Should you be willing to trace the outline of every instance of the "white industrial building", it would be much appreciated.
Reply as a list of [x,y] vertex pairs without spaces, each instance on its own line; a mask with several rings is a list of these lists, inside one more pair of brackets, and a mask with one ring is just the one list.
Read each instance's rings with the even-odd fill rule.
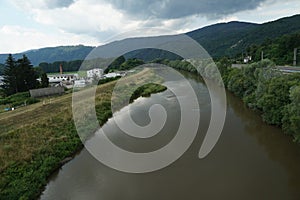
[[113,73],[108,73],[103,76],[106,78],[114,78],[118,76],[123,76],[119,73],[111,72]]
[[87,73],[87,78],[94,78],[96,75],[99,79],[100,78],[103,76],[103,69],[97,68],[93,68],[95,69],[88,70]]
[[73,82],[78,79],[79,75],[78,77],[78,74],[57,74],[55,75],[48,75],[49,81],[49,83],[54,83],[69,82]]

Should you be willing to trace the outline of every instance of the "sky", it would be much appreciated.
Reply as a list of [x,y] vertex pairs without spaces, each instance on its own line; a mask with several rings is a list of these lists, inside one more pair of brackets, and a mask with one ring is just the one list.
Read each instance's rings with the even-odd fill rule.
[[193,30],[209,25],[222,22],[237,21],[243,21],[257,23],[262,23],[275,20],[284,17],[300,14],[300,0],[242,0],[0,0],[0,53],[16,53],[38,48],[80,44],[94,46],[98,46],[104,44],[117,38],[128,37],[184,33]]

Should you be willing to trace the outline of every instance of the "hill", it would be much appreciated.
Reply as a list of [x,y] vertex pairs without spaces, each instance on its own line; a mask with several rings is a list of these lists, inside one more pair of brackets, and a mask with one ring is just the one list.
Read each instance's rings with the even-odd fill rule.
[[[34,50],[30,50],[25,52],[14,54],[13,55],[15,59],[17,59],[21,58],[23,54],[26,54],[34,66],[36,66],[41,63],[44,62],[51,63],[57,61],[65,61],[82,60],[85,58],[94,47],[81,45],[76,45],[78,46],[68,46],[50,47]],[[8,54],[0,54],[0,63],[4,63],[7,58]]]
[[[221,23],[209,26],[186,33],[187,35],[191,37],[204,47],[213,58],[217,58],[225,56],[234,57],[239,53],[243,52],[249,47],[253,45],[259,45],[268,40],[273,40],[284,35],[300,32],[300,15],[294,15],[294,16],[282,18],[274,21],[261,24],[257,24],[244,22],[237,22],[237,21],[226,23]],[[16,59],[21,57],[25,53],[35,66],[43,62],[52,63],[56,61],[62,61],[83,60],[94,47],[79,45],[77,46],[65,46],[45,48],[25,52],[13,55]],[[148,61],[158,58],[163,58],[174,59],[178,58],[176,55],[153,49],[145,49],[137,51],[131,52],[125,55],[126,58],[136,58]],[[121,40],[104,45],[104,48],[111,47],[110,49],[125,41]],[[7,54],[0,54],[0,63],[4,63],[7,57]],[[129,44],[138,41],[137,38],[124,39]]]
[[[276,63],[278,65],[291,65],[293,64],[294,54],[294,48],[298,48],[299,50],[300,44],[300,32],[292,34],[287,34],[272,40],[267,40],[261,44],[259,45],[250,45],[246,50],[246,54],[253,56],[252,57],[252,61],[255,62],[261,60],[261,52],[265,53],[264,54],[264,57],[269,59]],[[297,62],[299,59],[299,53],[297,56]],[[242,55],[238,55],[239,58]],[[299,61],[297,64],[299,65]]]
[[274,21],[261,24],[257,24],[241,22],[235,22],[223,23],[217,24],[199,29],[186,34],[190,36],[202,45],[208,52],[212,57],[234,56],[239,53],[243,51],[248,47],[255,44],[258,45],[269,39],[272,40],[286,34],[292,34],[300,31],[300,15],[294,15],[294,16],[282,18]]
[[187,33],[187,35],[191,37],[204,47],[212,57],[221,57],[227,54],[234,54],[239,51],[238,48],[239,45],[245,36],[251,31],[260,26],[257,24],[241,22],[236,22],[222,23],[213,25]]

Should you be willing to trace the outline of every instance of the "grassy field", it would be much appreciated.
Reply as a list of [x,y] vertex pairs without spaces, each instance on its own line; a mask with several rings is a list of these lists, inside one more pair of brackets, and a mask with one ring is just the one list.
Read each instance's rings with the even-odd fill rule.
[[[50,104],[50,99],[46,99],[46,104],[41,102],[17,109],[17,110],[0,114],[0,199],[3,200],[7,199],[11,200],[16,199],[37,199],[40,193],[47,182],[47,178],[62,165],[61,161],[77,152],[83,145],[77,134],[72,115],[72,94],[68,94],[58,97],[52,98]],[[97,104],[95,106],[99,123],[102,126],[112,114],[111,109],[111,94],[117,81],[114,81],[98,86],[95,99]],[[153,75],[152,70],[145,70],[126,78],[140,82],[149,79],[159,79]],[[139,92],[140,94],[146,96],[152,93],[161,91],[167,88],[160,86],[158,90],[154,85],[150,85]],[[131,86],[128,82],[127,87]],[[84,90],[77,93],[85,92]]]

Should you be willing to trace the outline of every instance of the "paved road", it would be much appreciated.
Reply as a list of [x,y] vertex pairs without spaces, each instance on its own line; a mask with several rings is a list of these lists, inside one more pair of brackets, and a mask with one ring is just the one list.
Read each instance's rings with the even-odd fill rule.
[[[294,66],[277,66],[276,68],[280,70],[281,72],[288,73],[300,73],[300,66],[292,67]],[[235,68],[239,68],[239,69],[243,67],[243,66],[247,66],[247,64],[232,64],[232,67]]]

